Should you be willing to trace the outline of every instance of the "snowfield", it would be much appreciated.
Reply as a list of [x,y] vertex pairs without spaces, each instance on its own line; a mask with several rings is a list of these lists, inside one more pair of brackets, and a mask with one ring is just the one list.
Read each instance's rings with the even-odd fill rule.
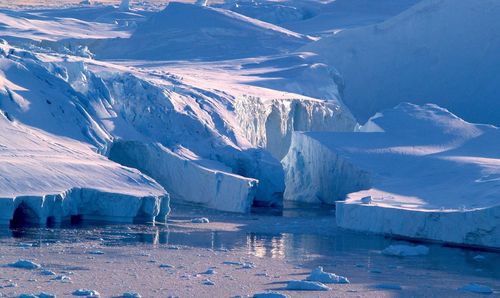
[[307,45],[300,50],[317,53],[322,57],[321,61],[337,68],[344,79],[345,85],[343,100],[360,123],[364,123],[367,119],[380,110],[390,108],[401,102],[412,102],[417,104],[434,103],[446,108],[468,121],[500,125],[500,111],[498,107],[500,88],[499,60],[500,40],[497,30],[500,25],[500,2],[493,0],[480,1],[470,0],[457,1],[451,0],[423,0],[400,14],[378,24],[345,30],[337,34]]
[[432,104],[420,106],[404,103],[391,110],[386,110],[371,118],[357,133],[293,133],[291,150],[283,161],[286,169],[286,186],[285,199],[310,202],[336,203],[336,220],[338,225],[344,228],[423,239],[435,240],[464,245],[500,248],[498,225],[500,206],[498,191],[500,187],[500,155],[497,149],[500,132],[497,127],[468,123],[444,109]]
[[[0,6],[9,5],[0,14],[0,221],[47,223],[77,218],[116,221],[164,221],[169,211],[169,201],[227,212],[246,213],[257,210],[280,211],[286,200],[315,207],[320,204],[336,205],[336,225],[348,229],[498,249],[499,243],[500,165],[498,128],[487,124],[499,125],[500,41],[498,33],[500,6],[495,0],[348,0],[322,1],[317,0],[184,2],[148,1],[57,1],[28,7],[30,0],[19,1],[17,5],[0,0]],[[294,280],[288,286],[297,289],[330,289],[314,280]],[[406,290],[393,280],[379,284],[381,289]],[[348,278],[319,270],[320,277],[347,282]],[[221,286],[216,275],[199,283],[205,286]],[[397,247],[391,255],[411,256]]]
[[99,59],[141,59],[145,57],[149,60],[190,60],[194,59],[209,60],[222,60],[246,57],[257,57],[263,55],[279,54],[291,49],[296,49],[312,40],[310,37],[293,32],[274,25],[246,17],[231,11],[203,6],[194,5],[176,2],[172,2],[163,10],[153,15],[146,21],[140,24],[130,38],[124,38],[89,41],[89,46]]

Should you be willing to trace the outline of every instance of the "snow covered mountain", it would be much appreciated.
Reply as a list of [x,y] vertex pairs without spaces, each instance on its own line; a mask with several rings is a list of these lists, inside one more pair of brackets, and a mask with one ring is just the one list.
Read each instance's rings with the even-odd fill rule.
[[500,202],[498,197],[500,186],[500,155],[499,150],[500,130],[493,126],[467,123],[446,110],[431,104],[420,106],[404,103],[391,110],[384,111],[371,118],[369,122],[361,128],[362,132],[348,133],[322,133],[318,132],[294,133],[290,151],[283,161],[286,169],[286,186],[285,199],[310,202],[336,203],[336,219],[339,226],[350,229],[398,235],[415,238],[428,239],[475,246],[500,247],[500,235],[497,227],[500,210]]
[[170,60],[200,59],[205,60],[218,60],[247,57],[255,57],[286,52],[293,50],[312,40],[308,37],[274,25],[243,16],[231,11],[203,6],[172,2],[162,11],[151,16],[147,21],[140,23],[130,38],[124,38],[90,41],[89,46],[99,59],[125,59]]
[[324,1],[293,0],[285,1],[242,1],[232,1],[220,5],[220,6],[250,17],[281,26],[290,30],[304,34],[308,34],[316,36],[328,36],[339,30],[348,28],[359,27],[381,22],[402,12],[421,0],[346,0]]
[[447,0],[424,0],[402,13],[382,23],[350,30],[345,30],[335,35],[307,45],[301,50],[314,52],[323,57],[323,61],[335,67],[342,75],[345,83],[344,102],[361,123],[381,109],[389,108],[403,101],[418,103],[437,103],[469,121],[500,125],[500,112],[498,108],[500,89],[500,61],[497,54],[500,50],[500,39],[497,30],[500,26],[500,2],[493,0],[480,1],[468,0],[459,1]]

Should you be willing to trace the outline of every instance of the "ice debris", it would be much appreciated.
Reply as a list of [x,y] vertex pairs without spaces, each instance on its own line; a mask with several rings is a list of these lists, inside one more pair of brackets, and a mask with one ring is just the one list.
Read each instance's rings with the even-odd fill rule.
[[78,289],[71,293],[75,296],[79,296],[94,297],[100,297],[100,293],[94,290],[84,289]]
[[142,297],[139,293],[135,292],[127,292],[122,295],[123,298],[140,298]]
[[9,264],[10,267],[26,269],[31,269],[29,270],[41,268],[41,265],[32,261],[28,260],[21,259],[13,263]]
[[323,267],[319,266],[317,268],[313,270],[306,280],[309,281],[314,281],[324,283],[344,284],[348,284],[349,280],[345,277],[336,275],[336,274],[323,271]]
[[204,217],[199,217],[201,218],[195,218],[191,219],[191,223],[209,223],[209,219]]

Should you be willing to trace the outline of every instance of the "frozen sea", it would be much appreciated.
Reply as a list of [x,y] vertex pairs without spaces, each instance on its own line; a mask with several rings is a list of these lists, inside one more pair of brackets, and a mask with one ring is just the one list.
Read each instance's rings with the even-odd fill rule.
[[[174,205],[168,225],[122,225],[98,223],[75,223],[47,228],[22,225],[1,229],[0,246],[0,294],[6,297],[16,297],[21,294],[46,292],[62,297],[71,296],[76,289],[84,288],[98,291],[102,297],[118,297],[127,292],[136,292],[145,297],[244,297],[272,290],[287,294],[291,297],[430,297],[476,297],[481,295],[459,289],[472,283],[489,286],[494,292],[488,296],[500,295],[500,253],[458,248],[426,243],[430,251],[427,255],[412,257],[398,257],[382,254],[382,250],[393,244],[414,245],[418,244],[379,236],[345,231],[335,227],[333,210],[323,206],[286,205],[283,211],[255,211],[248,215],[224,213],[190,206]],[[350,284],[327,285],[333,290],[324,292],[284,291],[287,281],[305,279],[316,266],[323,266],[325,270],[349,278]],[[20,259],[27,259],[42,265],[40,269],[27,270],[7,266]],[[192,223],[193,218],[207,217],[210,223]],[[45,275],[43,270],[51,271],[56,275]]]

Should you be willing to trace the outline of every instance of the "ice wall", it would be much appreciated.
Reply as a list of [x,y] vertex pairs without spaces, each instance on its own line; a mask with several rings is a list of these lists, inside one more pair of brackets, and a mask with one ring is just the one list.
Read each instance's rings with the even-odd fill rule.
[[420,106],[404,103],[392,109],[385,110],[375,116],[357,133],[316,132],[294,133],[290,150],[283,161],[286,173],[286,184],[285,199],[309,202],[336,203],[336,219],[338,226],[349,229],[415,238],[447,242],[461,245],[500,248],[500,232],[497,228],[500,223],[499,211],[500,207],[500,154],[498,150],[500,130],[493,126],[468,123],[444,109],[432,104]]
[[235,101],[235,108],[239,122],[246,137],[254,146],[266,148],[276,159],[281,160],[286,154],[290,146],[293,131],[350,131],[354,130],[355,122],[348,112],[346,112],[335,102],[310,99],[311,100],[297,99],[275,100],[264,99],[257,97],[249,96],[245,96]]
[[173,199],[196,203],[214,209],[233,212],[249,212],[257,189],[258,181],[231,173],[227,168],[218,169],[214,167],[203,166],[203,161],[191,160],[184,158],[158,143],[154,144],[146,144],[142,142],[124,141],[117,141],[112,146],[109,155],[112,160],[138,169],[152,176],[169,191]]
[[343,200],[349,193],[363,189],[369,188],[371,184],[371,177],[370,173],[353,164],[347,159],[337,152],[329,148],[316,139],[308,136],[307,133],[294,132],[292,136],[292,140],[289,152],[282,161],[283,166],[285,170],[285,182],[286,186],[284,196],[284,200],[312,203],[316,203],[335,204],[336,201]]
[[78,217],[79,220],[92,221],[130,223],[137,222],[141,223],[158,221],[164,223],[169,212],[169,198],[168,194],[161,196],[137,196],[124,193],[113,193],[96,189],[89,189],[76,187],[56,194],[47,194],[21,195],[14,197],[0,197],[0,224],[7,224],[18,221],[33,224],[45,225],[51,223],[60,223],[64,221],[70,221],[72,217]]

